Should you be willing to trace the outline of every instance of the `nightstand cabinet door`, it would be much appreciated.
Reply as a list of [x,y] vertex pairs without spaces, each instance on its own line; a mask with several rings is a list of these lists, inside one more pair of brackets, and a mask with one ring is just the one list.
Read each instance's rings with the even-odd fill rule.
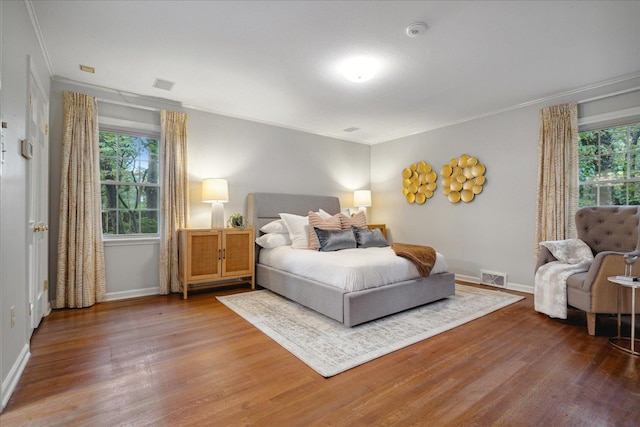
[[220,261],[222,253],[222,233],[216,230],[206,231],[201,231],[189,230],[184,232],[181,240],[183,243],[182,247],[186,256],[182,257],[186,264],[186,280],[192,283],[217,279],[221,276],[220,265]]
[[253,229],[224,229],[224,237],[222,263],[222,275],[226,277],[233,276],[245,276],[253,274],[254,254],[254,244]]

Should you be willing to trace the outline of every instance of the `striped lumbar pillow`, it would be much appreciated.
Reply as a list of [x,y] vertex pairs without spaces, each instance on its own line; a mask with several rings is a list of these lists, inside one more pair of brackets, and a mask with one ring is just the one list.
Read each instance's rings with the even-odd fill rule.
[[334,231],[338,231],[342,229],[341,222],[339,215],[342,214],[338,214],[326,219],[321,218],[319,214],[315,212],[309,212],[308,216],[309,220],[309,248],[317,250],[320,246],[318,238],[314,229],[314,227],[323,230]]
[[365,213],[361,211],[351,217],[347,217],[346,215],[342,214],[337,214],[340,215],[341,227],[344,230],[349,229],[353,226],[360,228],[367,228],[366,222],[366,218]]

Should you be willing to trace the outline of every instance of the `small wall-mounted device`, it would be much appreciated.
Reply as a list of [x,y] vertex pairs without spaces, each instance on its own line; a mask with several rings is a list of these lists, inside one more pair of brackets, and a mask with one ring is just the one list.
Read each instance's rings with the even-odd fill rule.
[[25,158],[30,159],[33,157],[33,146],[27,139],[21,141],[21,150],[22,154]]
[[406,32],[409,37],[417,37],[425,33],[427,29],[427,25],[425,23],[421,22],[415,22],[411,24],[406,28]]
[[7,150],[5,148],[5,138],[6,134],[5,129],[9,128],[7,122],[3,121],[1,122],[0,137],[0,164],[4,164],[5,160],[5,154]]

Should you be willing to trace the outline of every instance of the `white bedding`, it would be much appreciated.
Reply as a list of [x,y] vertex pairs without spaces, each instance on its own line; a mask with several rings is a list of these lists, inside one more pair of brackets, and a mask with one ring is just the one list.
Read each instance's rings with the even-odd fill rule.
[[[350,249],[331,252],[324,252],[301,249],[294,249],[290,246],[283,246],[270,249],[261,249],[259,255],[259,263],[349,291],[354,291],[396,283],[421,277],[413,263],[404,258],[396,256],[394,251],[389,247],[378,247]],[[448,267],[443,255],[436,252],[436,261],[431,274],[447,271]]]

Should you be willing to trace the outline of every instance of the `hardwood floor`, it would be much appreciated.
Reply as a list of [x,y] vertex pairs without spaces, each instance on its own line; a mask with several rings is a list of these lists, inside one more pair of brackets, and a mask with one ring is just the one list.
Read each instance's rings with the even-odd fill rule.
[[[640,426],[640,359],[610,347],[605,336],[588,337],[584,313],[572,310],[567,321],[553,320],[534,311],[532,297],[444,333],[327,379],[322,377],[215,299],[216,295],[245,291],[238,288],[190,294],[188,301],[178,295],[145,297],[99,304],[89,309],[56,310],[44,320],[32,338],[31,359],[0,420],[0,426],[233,426],[240,425],[281,426],[331,425],[574,426]],[[614,318],[603,319],[599,329],[613,331]]]

